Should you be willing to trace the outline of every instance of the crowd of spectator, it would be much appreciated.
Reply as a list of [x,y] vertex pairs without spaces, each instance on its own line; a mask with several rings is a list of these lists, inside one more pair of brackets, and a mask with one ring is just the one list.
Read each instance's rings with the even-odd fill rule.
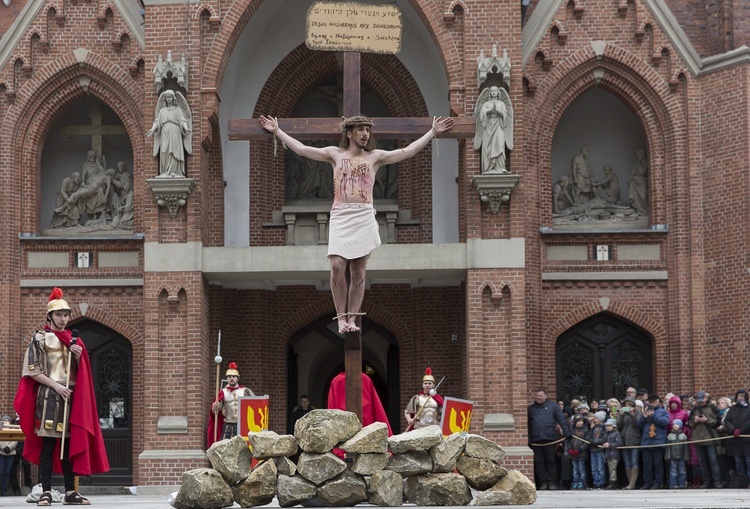
[[740,388],[733,397],[727,396],[714,399],[705,391],[698,391],[695,395],[649,394],[647,390],[628,387],[622,401],[615,398],[588,401],[584,398],[556,402],[548,400],[545,390],[536,390],[533,403],[528,407],[528,437],[534,456],[535,481],[538,489],[624,489],[747,488],[750,471],[750,411],[748,391]]

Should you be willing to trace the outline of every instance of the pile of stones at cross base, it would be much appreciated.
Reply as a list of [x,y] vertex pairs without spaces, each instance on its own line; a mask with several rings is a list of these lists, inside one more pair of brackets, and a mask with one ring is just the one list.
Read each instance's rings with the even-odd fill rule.
[[[343,507],[367,502],[379,506],[400,506],[404,501],[421,506],[491,505],[528,505],[537,501],[534,483],[517,470],[509,470],[499,465],[506,455],[503,448],[488,439],[472,434],[454,434],[444,438],[440,427],[433,425],[390,437],[385,423],[377,422],[363,428],[355,413],[343,411],[315,409],[296,422],[294,435],[279,435],[272,431],[251,432],[248,437],[252,452],[242,436],[214,443],[206,453],[212,468],[199,468],[183,473],[181,489],[170,502],[176,509],[215,509],[239,504],[242,508],[270,504],[276,496],[279,506]],[[350,467],[331,452],[335,447],[354,456]],[[289,459],[297,453],[299,447],[302,451],[296,464]],[[261,461],[251,470],[251,457]]]

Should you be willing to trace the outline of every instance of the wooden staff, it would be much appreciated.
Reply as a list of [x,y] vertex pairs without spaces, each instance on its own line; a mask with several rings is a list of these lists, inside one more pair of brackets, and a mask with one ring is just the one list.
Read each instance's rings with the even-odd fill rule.
[[[217,350],[217,354],[214,360],[216,364],[216,394],[215,398],[214,403],[218,402],[218,398],[220,386],[220,369],[222,361],[222,357],[220,356],[220,352],[221,330],[219,330],[218,335]],[[214,413],[214,442],[218,441],[218,413]]]
[[[63,460],[65,445],[66,432],[68,417],[68,412],[70,396],[64,400],[64,411],[62,435],[60,458],[61,462]],[[71,365],[72,363],[72,350],[69,349],[67,364],[66,389],[69,389]],[[76,344],[79,334],[78,330],[74,329],[72,332],[72,337],[70,345],[71,347]]]

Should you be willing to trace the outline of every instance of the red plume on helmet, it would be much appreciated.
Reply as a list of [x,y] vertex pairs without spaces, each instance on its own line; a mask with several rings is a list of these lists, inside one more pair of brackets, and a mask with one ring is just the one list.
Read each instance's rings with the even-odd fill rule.
[[239,377],[238,367],[236,363],[234,362],[230,362],[228,366],[228,368],[225,374],[225,376],[235,376]]
[[59,310],[65,310],[70,311],[71,309],[68,304],[63,298],[63,292],[59,287],[54,287],[49,297],[48,302],[47,311],[48,313]]
[[430,381],[435,382],[435,379],[432,373],[431,367],[428,366],[425,370],[425,374],[423,377],[422,381]]

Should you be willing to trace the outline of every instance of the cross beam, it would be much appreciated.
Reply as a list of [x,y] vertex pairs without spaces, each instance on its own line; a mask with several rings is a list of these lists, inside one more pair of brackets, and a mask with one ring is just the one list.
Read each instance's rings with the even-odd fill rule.
[[[376,139],[418,139],[432,127],[432,119],[427,117],[376,117],[370,119],[374,122],[373,135]],[[339,125],[342,119],[332,118],[279,118],[279,126],[283,131],[297,139],[304,140],[337,139],[340,135]],[[258,119],[229,119],[228,130],[228,136],[230,140],[271,140],[272,134],[262,128]],[[474,138],[476,123],[474,117],[453,117],[454,124],[450,130],[441,134],[439,138],[456,139]]]

